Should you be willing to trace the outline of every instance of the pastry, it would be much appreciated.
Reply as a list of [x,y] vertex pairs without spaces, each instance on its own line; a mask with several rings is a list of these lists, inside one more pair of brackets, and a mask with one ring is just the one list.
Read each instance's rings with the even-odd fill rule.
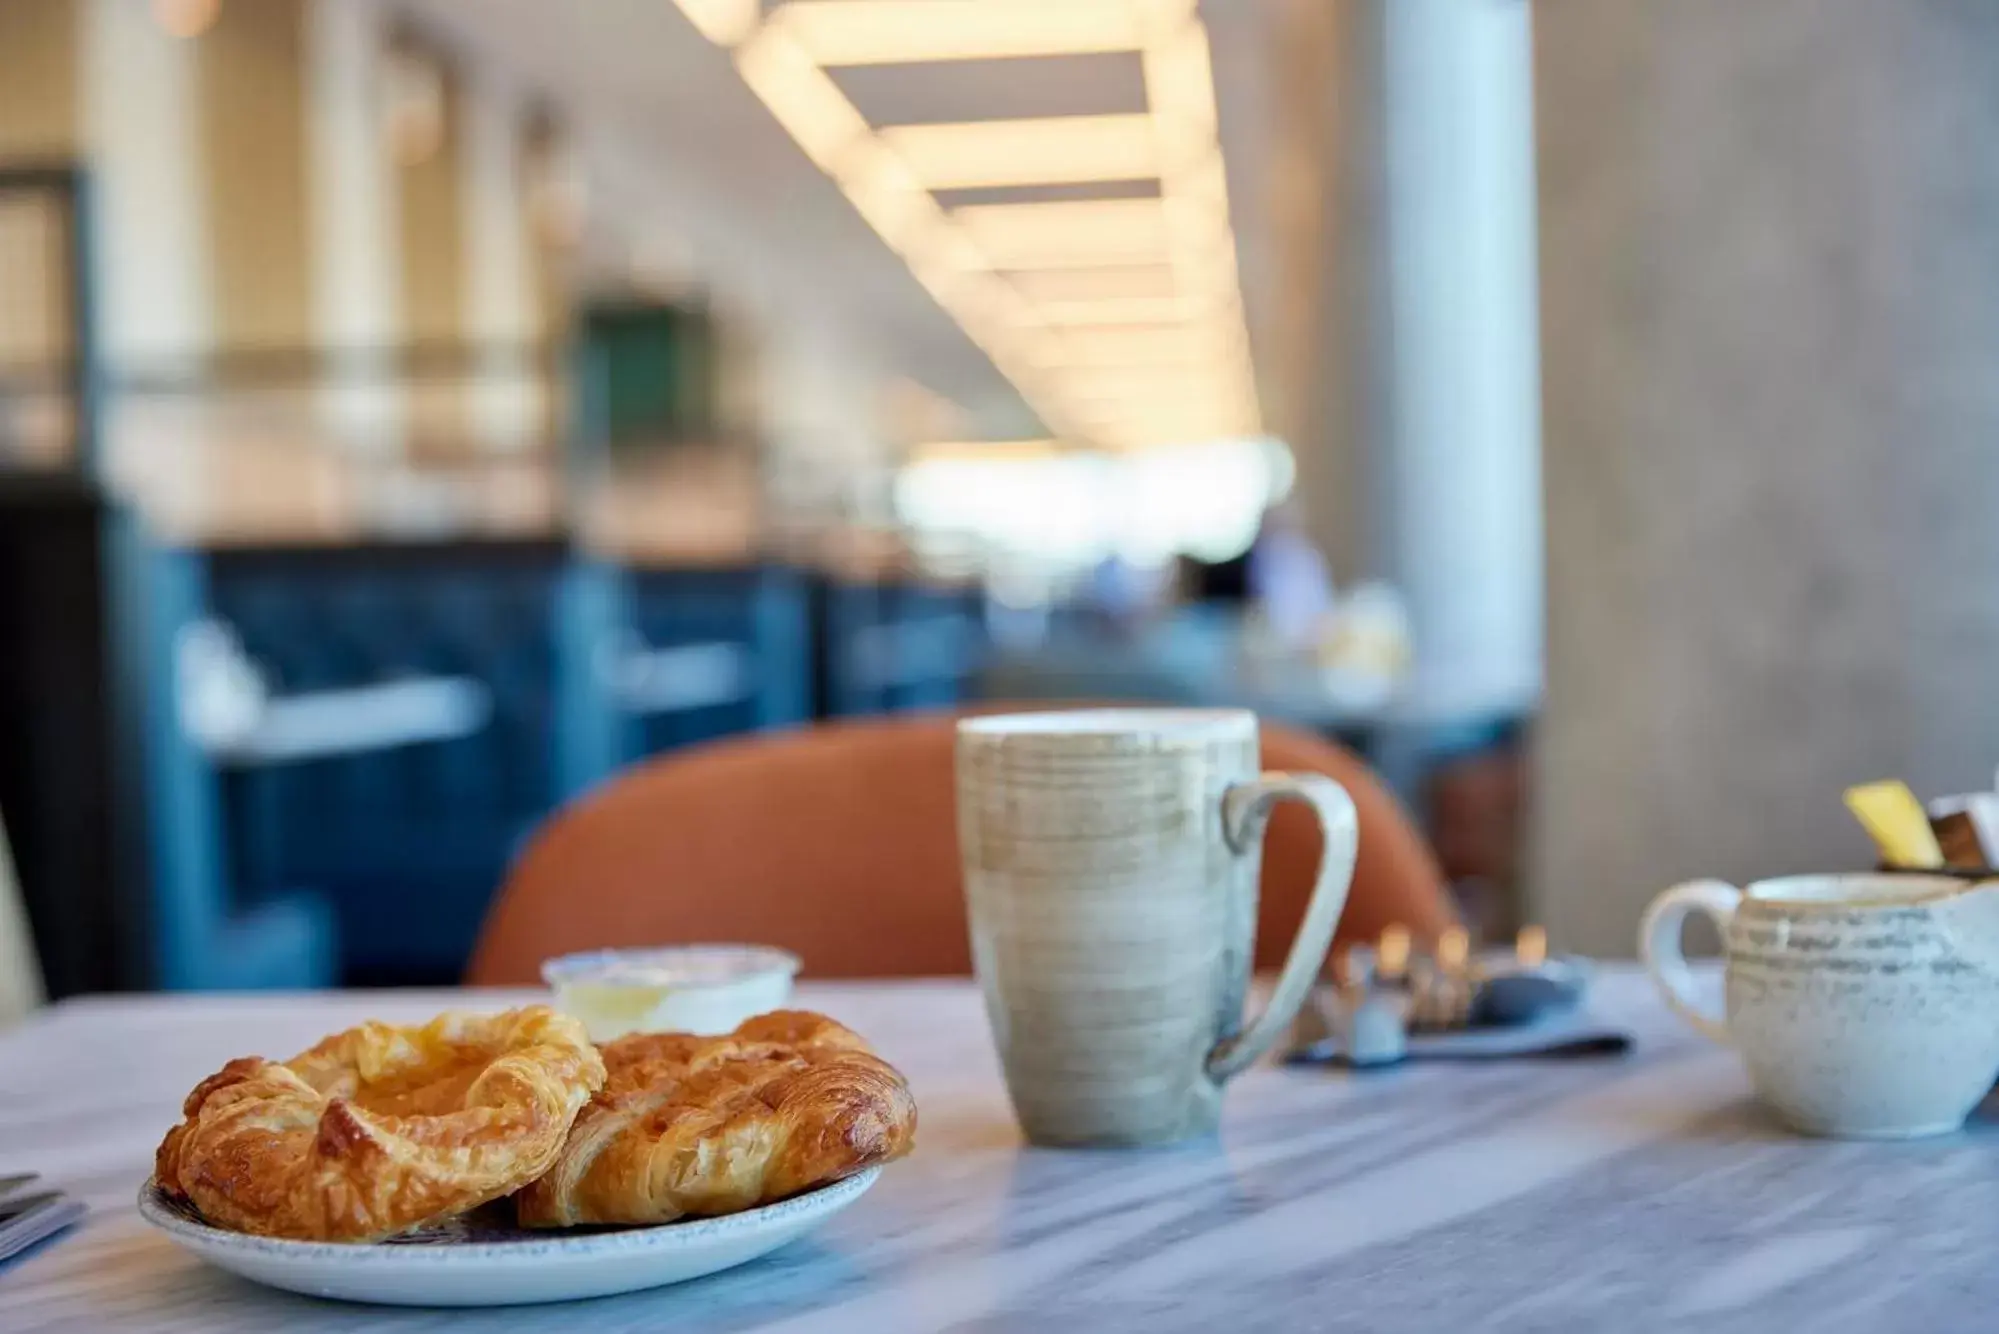
[[403,1028],[372,1022],[333,1036],[285,1063],[239,1057],[199,1084],[184,1102],[184,1120],[167,1134],[156,1154],[155,1181],[167,1193],[190,1200],[209,1222],[238,1231],[297,1239],[360,1242],[389,1236],[459,1213],[517,1190],[554,1164],[576,1115],[605,1080],[603,1063],[580,1022],[542,1005],[495,1015],[443,1014],[422,1027]]
[[581,1113],[556,1166],[516,1197],[520,1222],[529,1227],[661,1223],[687,1215],[723,1215],[778,1200],[903,1156],[912,1148],[917,1112],[905,1080],[851,1031],[819,1014],[781,1010],[750,1019],[727,1036],[630,1035],[602,1047],[608,1075],[604,1088]]

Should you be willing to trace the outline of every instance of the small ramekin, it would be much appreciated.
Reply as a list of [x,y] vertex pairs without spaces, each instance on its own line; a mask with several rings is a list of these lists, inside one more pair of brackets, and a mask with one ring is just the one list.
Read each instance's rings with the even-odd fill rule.
[[639,949],[606,949],[562,956],[545,961],[540,970],[560,1009],[582,1020],[593,1040],[601,1042],[633,1032],[683,1032],[707,1035],[726,1033],[751,1016],[786,1007],[801,960],[788,952],[768,946],[737,944],[692,944]]

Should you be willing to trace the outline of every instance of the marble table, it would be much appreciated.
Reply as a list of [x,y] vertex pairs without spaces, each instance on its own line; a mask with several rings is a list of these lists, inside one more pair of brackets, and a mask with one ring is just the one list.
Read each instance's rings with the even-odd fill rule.
[[190,1085],[235,1054],[288,1053],[360,1017],[422,1018],[448,1002],[501,1006],[513,995],[388,993],[86,1000],[62,1005],[0,1038],[0,1172],[31,1168],[87,1200],[94,1212],[78,1233],[0,1271],[0,1331],[578,1331],[1031,1331],[1570,1330],[1837,1331],[1985,1329],[1999,1319],[1999,1137],[1982,1121],[1961,1135],[1911,1144],[1814,1142],[1787,1137],[1752,1106],[1733,1058],[1676,1029],[1638,977],[1616,971],[1602,979],[1595,1008],[1638,1034],[1636,1051],[1622,1060],[1417,1066],[1360,1076],[1265,1067],[1238,1081],[1219,1138],[1171,1150],[1135,1153],[1030,1151],[1013,1126],[975,992],[961,982],[806,987],[800,999],[864,1030],[911,1077],[922,1111],[919,1151],[824,1230],[754,1265],[693,1284],[575,1306],[468,1312],[349,1307],[270,1292],[202,1267],[140,1223],[132,1203],[158,1137]]

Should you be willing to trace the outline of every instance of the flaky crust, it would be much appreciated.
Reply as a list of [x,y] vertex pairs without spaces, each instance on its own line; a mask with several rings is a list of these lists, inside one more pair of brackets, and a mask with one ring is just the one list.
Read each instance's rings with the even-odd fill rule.
[[515,1197],[521,1224],[532,1227],[661,1223],[687,1215],[723,1215],[775,1201],[905,1155],[913,1145],[917,1112],[905,1080],[855,1034],[822,1015],[784,1010],[750,1019],[728,1036],[634,1035],[605,1045],[606,1086],[581,1113],[556,1167]]
[[333,1036],[283,1064],[249,1056],[232,1061],[195,1088],[156,1154],[155,1177],[162,1189],[191,1201],[211,1224],[249,1233],[319,1241],[370,1241],[451,1216],[512,1192],[550,1168],[578,1113],[605,1080],[604,1065],[580,1022],[541,1005],[490,1016],[447,1013],[416,1029],[372,1022]]

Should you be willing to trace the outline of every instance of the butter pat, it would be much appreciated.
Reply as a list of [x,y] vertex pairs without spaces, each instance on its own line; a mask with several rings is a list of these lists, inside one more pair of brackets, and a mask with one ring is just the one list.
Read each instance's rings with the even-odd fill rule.
[[1944,866],[1944,856],[1925,809],[1905,783],[1898,780],[1887,780],[1854,787],[1845,792],[1846,804],[1870,835],[1885,865],[1893,868],[1932,869]]

